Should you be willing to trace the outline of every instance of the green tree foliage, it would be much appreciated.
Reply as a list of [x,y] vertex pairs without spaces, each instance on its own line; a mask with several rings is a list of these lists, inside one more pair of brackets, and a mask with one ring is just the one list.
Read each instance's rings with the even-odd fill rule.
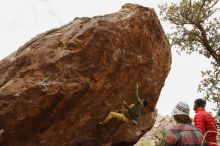
[[172,3],[168,5],[167,3],[159,6],[162,13],[160,13],[164,20],[170,22],[174,28],[172,33],[168,34],[172,47],[178,48],[179,53],[183,51],[189,54],[193,52],[197,52],[197,53],[201,54],[210,59],[212,67],[210,70],[202,71],[203,81],[202,79],[201,83],[198,88],[198,91],[205,93],[206,97],[205,98],[214,102],[219,106],[220,100],[220,19],[219,0],[180,0],[179,3]]
[[159,141],[156,143],[156,146],[164,146],[166,143],[165,136],[166,138],[166,131],[167,131],[163,125],[160,130],[160,136],[158,138]]

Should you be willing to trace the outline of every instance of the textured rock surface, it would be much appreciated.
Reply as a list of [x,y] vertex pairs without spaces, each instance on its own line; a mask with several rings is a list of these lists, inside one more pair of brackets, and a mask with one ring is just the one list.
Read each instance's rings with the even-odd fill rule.
[[[48,31],[37,36],[25,44],[15,52],[0,62],[0,128],[4,128],[5,132],[1,139],[1,145],[10,146],[23,145],[21,146],[49,145],[53,146],[70,145],[86,146],[113,145],[128,145],[137,141],[145,132],[151,128],[155,121],[155,115],[154,110],[162,88],[171,66],[171,53],[168,41],[160,24],[155,12],[151,9],[146,8],[136,5],[127,4],[123,6],[119,12],[103,16],[91,18],[78,18],[66,25],[59,28]],[[145,110],[139,124],[135,126],[131,122],[123,124],[113,120],[104,127],[97,125],[97,121],[102,120],[105,115],[111,110],[121,108],[121,101],[126,100],[129,104],[134,102],[133,98],[135,90],[135,83],[140,83],[140,96],[144,99],[149,99],[150,104]]]

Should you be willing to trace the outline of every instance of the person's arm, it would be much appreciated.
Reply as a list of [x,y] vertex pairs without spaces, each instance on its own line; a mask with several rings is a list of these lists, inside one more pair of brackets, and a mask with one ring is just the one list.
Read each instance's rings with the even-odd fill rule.
[[212,130],[216,131],[217,127],[215,119],[213,118],[211,114],[208,114],[205,119],[206,123],[206,127],[207,127],[211,128],[206,130]]
[[205,116],[196,114],[194,118],[194,123],[196,128],[198,128],[204,135],[206,131],[205,129],[205,125],[203,117]]
[[136,86],[136,92],[135,99],[138,104],[142,104],[142,101],[139,96],[139,90],[138,92],[139,88],[138,83]]
[[131,112],[131,109],[130,108],[124,100],[123,99],[123,103],[128,112]]
[[168,130],[165,137],[165,146],[176,146],[176,144],[177,138],[176,140],[177,136],[177,135],[170,130]]

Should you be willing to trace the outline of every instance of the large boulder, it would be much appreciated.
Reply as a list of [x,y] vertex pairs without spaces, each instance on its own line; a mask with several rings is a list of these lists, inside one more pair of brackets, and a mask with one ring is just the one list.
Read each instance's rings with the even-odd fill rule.
[[[0,63],[0,129],[4,129],[4,133],[0,138],[1,145],[8,146],[58,146],[71,145],[75,146],[130,145],[134,143],[147,131],[154,125],[156,114],[155,109],[160,93],[170,69],[171,61],[171,54],[169,42],[162,28],[154,10],[137,5],[125,4],[119,12],[102,16],[91,18],[77,18],[68,24],[59,28],[50,30],[37,36],[25,44],[12,54],[4,59]],[[138,125],[133,125],[131,122],[123,123],[113,120],[105,126],[101,126],[97,124],[110,110],[116,110],[121,108],[121,100],[126,100],[129,104],[134,103],[134,96],[136,83],[140,85],[140,98],[149,100],[149,105],[145,109]]]

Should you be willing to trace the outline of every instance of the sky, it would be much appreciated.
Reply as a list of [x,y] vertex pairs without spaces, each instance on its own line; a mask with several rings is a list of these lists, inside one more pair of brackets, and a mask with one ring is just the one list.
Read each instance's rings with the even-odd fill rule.
[[[110,13],[116,12],[126,3],[133,3],[142,5],[146,7],[154,8],[160,19],[158,4],[174,2],[179,0],[90,0],[26,0],[0,0],[0,59],[2,59],[15,51],[26,42],[38,34],[51,29],[61,26],[70,22],[76,17],[89,17],[98,16]],[[178,55],[175,48],[172,48],[172,62],[171,69],[161,93],[157,106],[158,111],[162,115],[170,115],[177,102],[183,101],[190,105],[190,116],[194,117],[193,104],[194,100],[202,97],[203,94],[197,93],[197,87],[201,79],[201,70],[207,70],[210,66],[210,62],[202,56],[195,53],[191,55],[181,54],[183,55]],[[170,26],[161,21],[161,23],[166,33],[172,32]],[[206,109],[214,114],[216,113],[211,110],[213,106],[211,103],[207,103]]]

